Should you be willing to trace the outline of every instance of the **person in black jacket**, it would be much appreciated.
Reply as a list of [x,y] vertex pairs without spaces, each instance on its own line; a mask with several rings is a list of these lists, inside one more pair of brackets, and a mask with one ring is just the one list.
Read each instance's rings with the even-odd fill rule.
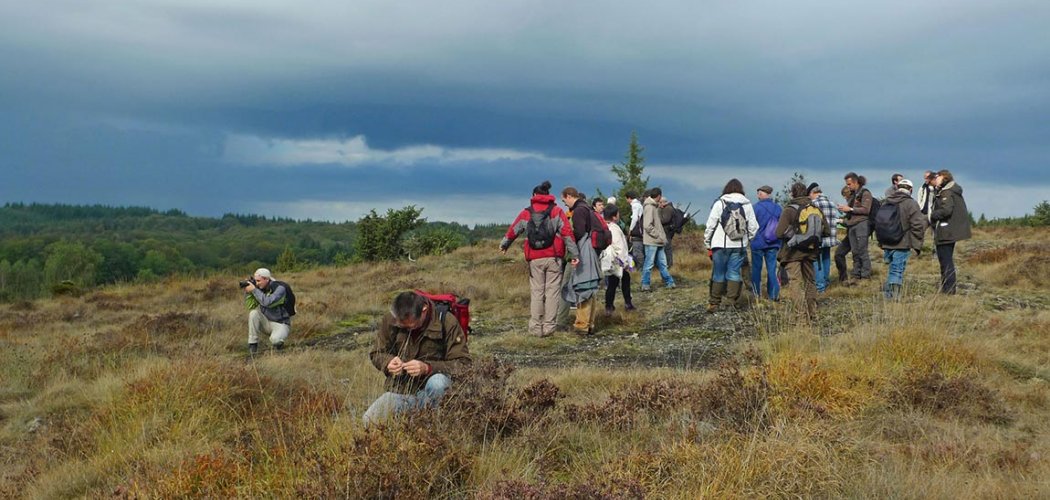
[[933,228],[936,246],[936,254],[940,263],[941,281],[940,292],[947,294],[955,294],[957,290],[956,279],[956,270],[953,259],[956,242],[971,238],[971,229],[969,215],[963,196],[962,187],[956,183],[951,172],[947,169],[938,171],[933,184],[938,187],[938,192],[933,201],[933,208],[930,217]]

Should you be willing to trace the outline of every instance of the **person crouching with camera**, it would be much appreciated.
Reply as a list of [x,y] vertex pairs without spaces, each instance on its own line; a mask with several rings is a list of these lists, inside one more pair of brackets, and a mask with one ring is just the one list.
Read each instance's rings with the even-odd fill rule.
[[281,351],[290,332],[291,316],[286,306],[289,296],[289,289],[284,283],[274,280],[269,269],[261,268],[256,270],[252,279],[239,282],[246,294],[245,303],[250,312],[248,316],[248,346],[250,354],[255,355],[258,350],[259,333],[268,334],[272,348]]

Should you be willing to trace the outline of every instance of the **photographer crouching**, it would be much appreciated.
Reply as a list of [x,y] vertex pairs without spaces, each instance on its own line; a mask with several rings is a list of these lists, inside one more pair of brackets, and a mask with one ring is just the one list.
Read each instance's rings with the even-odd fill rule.
[[290,332],[291,318],[295,313],[294,306],[294,295],[287,284],[274,279],[268,269],[262,268],[256,270],[253,277],[238,283],[245,292],[245,304],[249,311],[248,322],[248,346],[251,356],[258,352],[258,338],[260,333],[268,334],[273,349],[281,350]]

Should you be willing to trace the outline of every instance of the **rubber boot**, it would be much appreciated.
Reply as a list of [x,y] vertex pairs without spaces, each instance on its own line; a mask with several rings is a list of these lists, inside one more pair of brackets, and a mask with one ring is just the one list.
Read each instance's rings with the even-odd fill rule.
[[726,294],[727,286],[727,282],[713,282],[711,285],[711,291],[709,304],[707,308],[707,313],[712,313],[716,312],[721,302],[721,298]]
[[727,284],[727,299],[731,307],[738,309],[746,309],[746,302],[742,303],[741,301],[742,289],[742,281],[729,281]]
[[728,298],[730,306],[734,309],[740,308],[737,302],[740,298],[740,290],[741,282],[726,282],[726,298]]

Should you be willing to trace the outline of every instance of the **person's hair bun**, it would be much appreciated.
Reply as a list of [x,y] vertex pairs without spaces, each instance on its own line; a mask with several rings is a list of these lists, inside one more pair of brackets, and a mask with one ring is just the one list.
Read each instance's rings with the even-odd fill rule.
[[533,188],[533,194],[549,195],[552,185],[549,180],[545,180],[539,185]]

